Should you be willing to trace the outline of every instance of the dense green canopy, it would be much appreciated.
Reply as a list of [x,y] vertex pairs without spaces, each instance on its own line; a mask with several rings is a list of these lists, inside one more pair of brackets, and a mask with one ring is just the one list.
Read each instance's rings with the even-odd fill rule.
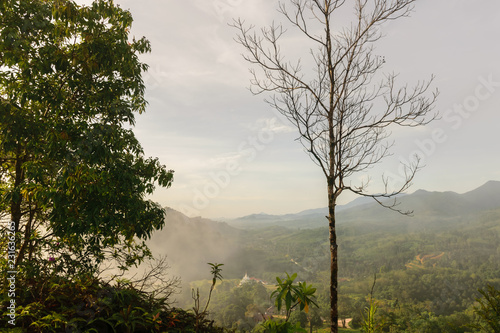
[[0,158],[1,186],[0,207],[4,219],[14,221],[16,233],[16,264],[50,256],[51,263],[68,272],[73,270],[71,262],[76,260],[83,265],[79,269],[92,269],[105,258],[106,248],[109,254],[121,257],[126,265],[130,265],[148,253],[143,241],[164,224],[164,211],[159,205],[146,199],[146,195],[151,194],[157,184],[167,188],[173,180],[173,171],[166,169],[157,159],[145,157],[141,146],[130,128],[135,123],[134,114],[144,112],[147,103],[144,98],[145,86],[141,76],[148,66],[139,60],[139,55],[150,51],[150,43],[145,39],[128,38],[132,20],[131,14],[108,1],[98,0],[90,6],[78,6],[73,1],[55,0],[0,0]]

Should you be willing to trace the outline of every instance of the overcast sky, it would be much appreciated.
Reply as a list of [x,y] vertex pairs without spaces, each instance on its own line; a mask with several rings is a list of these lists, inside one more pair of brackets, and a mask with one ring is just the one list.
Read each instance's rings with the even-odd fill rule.
[[[158,189],[153,199],[164,206],[169,206],[190,216],[219,217],[233,217],[262,212],[273,214],[292,213],[326,206],[326,183],[320,170],[310,159],[298,142],[295,128],[263,102],[264,96],[253,96],[249,91],[249,66],[241,57],[242,47],[234,42],[236,31],[227,24],[238,16],[257,27],[284,20],[276,10],[277,0],[114,0],[123,8],[130,10],[134,18],[132,34],[138,37],[146,36],[152,44],[152,53],[141,57],[151,68],[145,76],[149,106],[146,113],[137,117],[135,132],[147,155],[159,157],[162,163],[175,171],[175,180],[171,189]],[[393,130],[393,137],[396,141],[392,156],[370,171],[372,192],[380,191],[380,178],[383,172],[397,180],[399,163],[410,159],[415,152],[423,155],[426,166],[418,173],[410,192],[418,190],[467,192],[490,180],[500,180],[500,4],[499,0],[420,0],[410,18],[404,18],[385,25],[382,32],[387,36],[376,45],[376,53],[385,56],[387,72],[399,72],[401,80],[410,84],[436,75],[434,87],[439,88],[440,94],[436,107],[443,117],[424,128]],[[294,31],[289,31],[290,42],[300,48],[304,37]],[[340,198],[343,204],[355,198],[347,194]],[[308,70],[309,59],[303,58],[303,69]]]

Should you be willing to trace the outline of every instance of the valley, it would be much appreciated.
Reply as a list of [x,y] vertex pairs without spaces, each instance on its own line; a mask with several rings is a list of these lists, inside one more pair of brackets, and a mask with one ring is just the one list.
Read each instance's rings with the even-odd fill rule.
[[[376,277],[374,296],[379,305],[379,314],[391,327],[400,327],[405,320],[423,325],[437,325],[446,322],[458,332],[458,328],[473,320],[472,310],[480,289],[484,289],[488,283],[500,288],[500,182],[492,181],[472,191],[465,193],[418,191],[400,198],[401,206],[414,210],[412,217],[403,216],[361,199],[339,210],[338,219],[339,267],[339,300],[341,316],[359,322],[360,313],[366,305],[371,286]],[[189,218],[169,208],[165,228],[152,237],[150,244],[153,253],[166,253],[173,273],[183,280],[183,292],[177,296],[178,305],[185,308],[192,306],[191,288],[207,289],[209,284],[208,262],[223,263],[223,282],[216,287],[210,310],[213,319],[227,326],[230,321],[235,328],[249,327],[256,324],[250,320],[252,312],[263,311],[272,306],[269,296],[277,276],[297,272],[299,280],[311,283],[317,288],[318,313],[327,318],[328,306],[329,257],[328,233],[323,209],[282,216],[256,215],[220,222],[199,218]],[[246,274],[269,284],[255,283],[238,285]]]

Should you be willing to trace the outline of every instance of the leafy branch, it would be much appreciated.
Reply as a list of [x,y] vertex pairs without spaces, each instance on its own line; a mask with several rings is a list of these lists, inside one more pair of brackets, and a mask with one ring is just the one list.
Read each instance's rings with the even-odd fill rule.
[[212,293],[215,287],[217,280],[222,281],[223,278],[221,274],[222,270],[221,266],[225,264],[209,263],[207,264],[211,266],[212,283],[204,309],[200,313],[200,295],[198,287],[196,290],[192,289],[192,297],[195,303],[193,310],[195,314],[196,320],[196,332],[199,332],[200,325],[202,324],[207,314],[208,307],[211,299]]

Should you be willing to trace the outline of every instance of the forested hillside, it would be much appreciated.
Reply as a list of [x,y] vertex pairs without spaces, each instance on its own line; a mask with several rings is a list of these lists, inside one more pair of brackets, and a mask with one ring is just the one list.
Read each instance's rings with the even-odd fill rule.
[[[339,241],[340,289],[341,313],[343,317],[359,317],[376,275],[374,297],[380,304],[379,315],[385,314],[385,320],[398,327],[398,322],[418,321],[422,325],[436,325],[440,321],[448,323],[457,331],[457,327],[473,320],[472,307],[479,294],[478,289],[483,289],[489,284],[500,287],[500,201],[500,182],[490,182],[475,190],[464,194],[418,191],[402,198],[402,204],[415,207],[414,217],[406,217],[369,204],[357,205],[340,213],[344,219],[338,228]],[[168,254],[172,247],[184,250],[189,256],[186,267],[205,268],[207,262],[223,262],[225,282],[216,290],[212,308],[213,318],[227,326],[229,315],[237,327],[239,322],[244,328],[256,324],[248,319],[252,311],[264,313],[271,304],[265,296],[276,282],[275,276],[283,276],[285,272],[297,272],[300,280],[306,280],[318,288],[319,312],[326,316],[328,293],[328,227],[311,228],[306,217],[302,230],[297,218],[290,228],[283,226],[284,220],[259,224],[258,228],[237,229],[223,223],[200,219],[189,219],[174,211],[169,211],[172,218],[164,232],[170,231],[173,239],[174,231],[183,226],[182,243],[155,243],[156,249],[163,248]],[[246,274],[269,284],[238,287],[241,277]],[[177,297],[181,305],[188,306],[193,299],[186,293]],[[203,281],[190,283],[203,289]],[[208,270],[202,274],[198,280],[208,277]],[[185,291],[189,291],[189,285],[184,283]],[[181,276],[184,271],[175,266]],[[175,258],[170,254],[170,261],[175,262]]]

